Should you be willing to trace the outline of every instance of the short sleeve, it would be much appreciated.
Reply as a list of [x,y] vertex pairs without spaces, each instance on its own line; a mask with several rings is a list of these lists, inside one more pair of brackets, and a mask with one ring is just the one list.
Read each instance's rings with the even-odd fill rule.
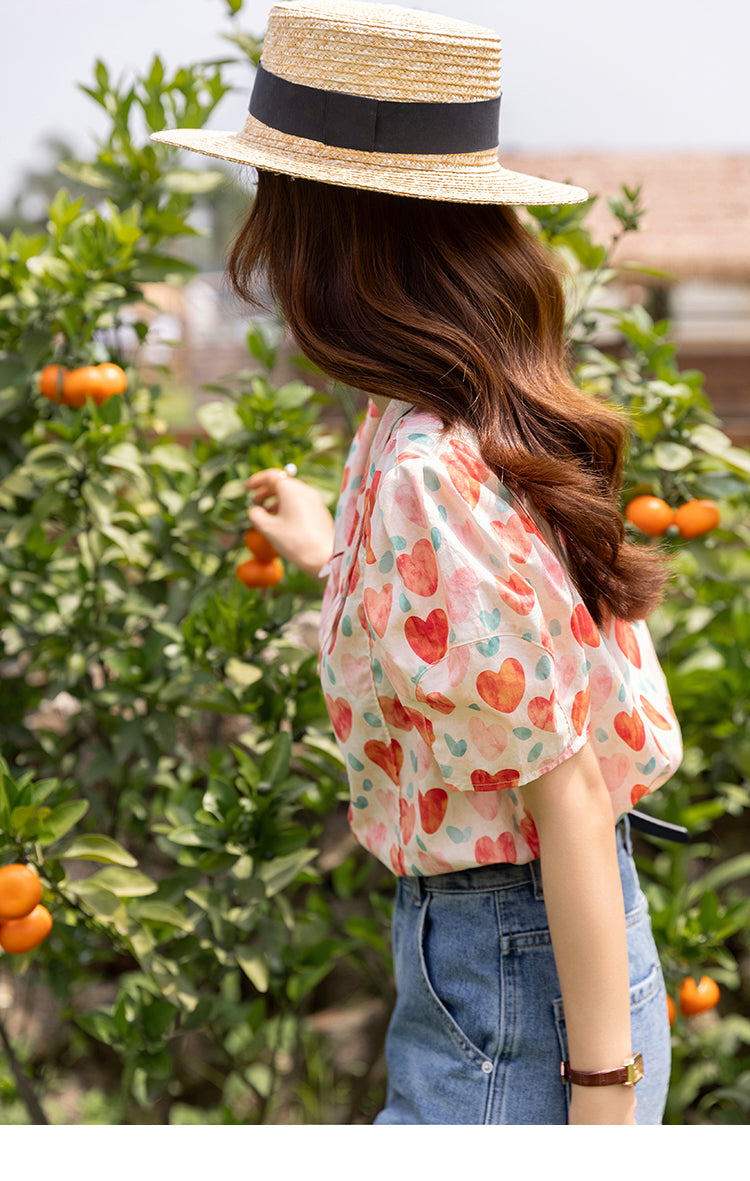
[[588,669],[579,643],[569,657],[555,646],[555,632],[563,633],[556,615],[569,619],[574,606],[560,563],[534,521],[470,449],[452,443],[449,455],[407,458],[383,475],[372,510],[363,573],[363,609],[372,644],[374,678],[390,685],[440,767],[447,789],[475,792],[512,788],[538,778],[586,743],[589,711]]

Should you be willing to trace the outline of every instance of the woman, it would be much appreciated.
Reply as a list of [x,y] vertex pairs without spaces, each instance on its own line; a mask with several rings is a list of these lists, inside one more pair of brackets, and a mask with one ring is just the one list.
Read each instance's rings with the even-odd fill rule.
[[155,138],[259,167],[257,196],[230,257],[229,276],[237,293],[252,303],[261,280],[281,307],[300,348],[327,374],[368,392],[371,400],[347,459],[335,524],[313,489],[275,469],[253,474],[251,520],[286,558],[327,580],[320,626],[320,676],[351,787],[350,823],[357,839],[399,876],[393,923],[397,1000],[387,1036],[388,1096],[377,1123],[660,1123],[669,1076],[669,1035],[663,979],[632,857],[627,814],[638,799],[669,779],[681,760],[679,732],[644,620],[659,601],[666,577],[660,557],[625,543],[618,498],[627,425],[616,411],[578,392],[565,369],[563,294],[555,265],[519,222],[511,205],[582,202],[584,190],[504,171],[498,162],[499,39],[487,30],[411,10],[302,0],[273,8],[246,125],[239,135],[195,131],[167,132]]

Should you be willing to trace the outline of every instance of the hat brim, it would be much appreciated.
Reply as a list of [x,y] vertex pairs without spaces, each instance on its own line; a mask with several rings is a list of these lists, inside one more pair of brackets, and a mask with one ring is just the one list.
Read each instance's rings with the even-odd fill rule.
[[250,117],[240,133],[191,129],[168,130],[151,135],[153,140],[217,158],[270,171],[344,186],[428,199],[481,204],[534,205],[580,204],[589,198],[583,188],[503,169],[495,153],[482,153],[481,163],[476,156],[460,157],[408,156],[399,167],[393,156],[331,148],[314,142],[275,132]]

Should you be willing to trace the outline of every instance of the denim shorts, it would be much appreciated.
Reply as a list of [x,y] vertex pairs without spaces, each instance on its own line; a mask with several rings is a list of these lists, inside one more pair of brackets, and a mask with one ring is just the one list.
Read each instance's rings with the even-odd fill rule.
[[[560,1079],[560,1062],[568,1057],[566,1028],[537,860],[524,865],[503,864],[421,878],[399,878],[393,914],[392,932],[397,998],[386,1038],[388,1085],[385,1109],[376,1117],[375,1124],[567,1124],[570,1087]],[[646,899],[638,883],[627,820],[617,828],[618,855],[626,915],[630,980],[632,1047],[643,1055],[644,1077],[636,1086],[636,1123],[661,1124],[669,1081],[671,1049],[665,986],[650,923]]]

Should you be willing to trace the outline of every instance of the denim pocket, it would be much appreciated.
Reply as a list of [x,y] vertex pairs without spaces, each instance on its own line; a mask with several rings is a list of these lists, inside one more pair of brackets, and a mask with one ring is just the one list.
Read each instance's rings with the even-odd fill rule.
[[497,1052],[500,1016],[500,984],[499,943],[494,899],[491,892],[464,893],[453,895],[448,893],[432,894],[425,894],[417,926],[418,958],[422,986],[441,1028],[472,1063],[485,1070],[487,1061]]

